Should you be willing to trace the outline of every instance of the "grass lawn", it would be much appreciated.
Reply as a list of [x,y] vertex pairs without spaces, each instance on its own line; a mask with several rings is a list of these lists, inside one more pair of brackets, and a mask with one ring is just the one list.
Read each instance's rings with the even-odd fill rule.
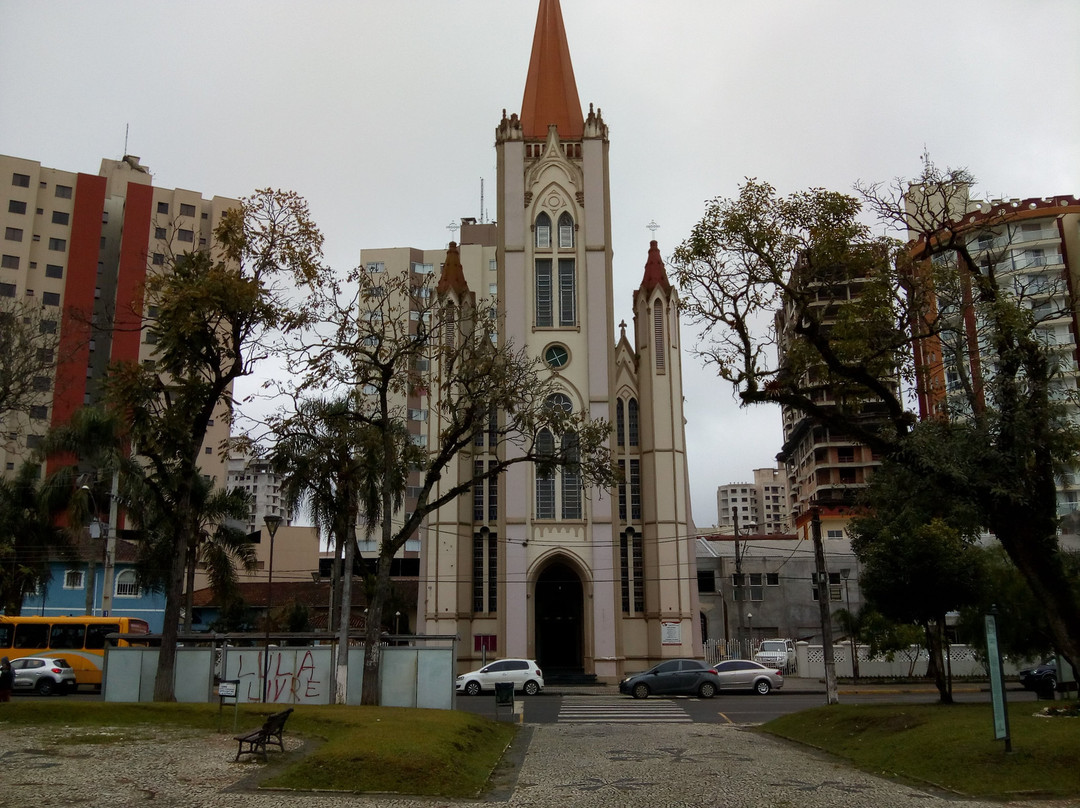
[[[498,723],[461,711],[339,706],[297,706],[286,725],[285,733],[322,741],[313,752],[290,761],[263,785],[288,788],[395,792],[404,794],[449,797],[475,797],[482,791],[517,729],[513,724]],[[242,705],[235,733],[231,706],[220,714],[216,704],[124,704],[57,700],[6,703],[0,713],[0,725],[67,726],[73,742],[116,742],[124,740],[124,733],[81,735],[80,729],[131,727],[133,737],[147,724],[190,727],[232,736],[256,728],[276,709],[259,705]]]
[[[847,760],[865,771],[890,777],[931,784],[974,797],[1002,799],[1080,797],[1080,717],[1035,717],[1047,702],[1009,705],[1009,720],[1013,751],[1006,754],[1004,742],[993,739],[992,707],[988,704],[838,705],[817,708],[775,719],[761,727],[764,731],[816,747]],[[1070,703],[1054,702],[1055,707],[1076,707]]]

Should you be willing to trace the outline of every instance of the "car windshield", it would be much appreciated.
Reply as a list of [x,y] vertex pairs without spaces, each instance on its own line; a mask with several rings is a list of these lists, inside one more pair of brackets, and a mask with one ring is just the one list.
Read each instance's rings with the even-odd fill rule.
[[784,642],[763,642],[762,645],[762,649],[768,651],[781,651],[786,650]]

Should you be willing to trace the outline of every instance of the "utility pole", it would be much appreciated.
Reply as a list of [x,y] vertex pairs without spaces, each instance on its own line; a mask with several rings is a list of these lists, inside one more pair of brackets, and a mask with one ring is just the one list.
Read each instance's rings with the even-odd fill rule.
[[829,579],[826,567],[821,532],[821,524],[819,510],[815,505],[812,510],[811,528],[815,557],[815,572],[817,579],[818,602],[821,621],[827,704],[839,704],[833,649],[833,642],[829,601]]
[[[737,637],[740,647],[741,654],[744,636],[743,611],[742,601],[745,601],[747,590],[742,572],[742,559],[740,550],[738,506],[732,508],[735,558],[735,578],[736,584],[733,588],[733,603],[737,615],[738,627]],[[742,598],[737,597],[741,592]]]

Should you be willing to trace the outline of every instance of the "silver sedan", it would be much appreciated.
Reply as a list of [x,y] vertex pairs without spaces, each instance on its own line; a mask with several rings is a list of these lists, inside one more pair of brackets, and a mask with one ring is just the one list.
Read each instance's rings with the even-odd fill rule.
[[768,694],[772,690],[780,690],[783,686],[783,676],[781,671],[774,668],[770,668],[750,660],[727,660],[712,666],[717,673],[721,690],[750,690],[762,695]]

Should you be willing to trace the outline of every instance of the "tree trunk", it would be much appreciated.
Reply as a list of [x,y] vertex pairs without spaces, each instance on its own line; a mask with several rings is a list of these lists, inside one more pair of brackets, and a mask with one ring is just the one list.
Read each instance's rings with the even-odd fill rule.
[[339,628],[337,651],[335,682],[335,699],[338,704],[347,704],[347,695],[349,642],[349,632],[351,624],[352,596],[352,567],[354,560],[356,543],[352,536],[346,534],[343,542],[339,540],[339,545],[344,544],[344,569],[341,575],[341,588]]
[[189,540],[192,529],[190,522],[190,493],[185,492],[183,500],[177,503],[176,513],[181,515],[181,522],[176,527],[174,555],[169,573],[157,670],[154,687],[154,702],[175,702],[174,679],[181,606],[183,598],[183,588]]
[[379,701],[379,692],[382,644],[381,631],[383,610],[390,590],[390,570],[393,554],[387,555],[386,545],[380,554],[377,577],[372,600],[368,607],[368,624],[366,628],[363,688],[362,693],[362,705],[377,705]]
[[821,534],[821,524],[818,510],[814,508],[811,529],[815,555],[815,568],[818,579],[818,599],[822,633],[827,705],[839,704],[835,667],[831,615],[829,609],[830,588]]
[[952,704],[953,700],[950,685],[946,677],[942,647],[941,621],[936,621],[923,625],[927,641],[927,648],[929,656],[929,660],[927,673],[932,676],[939,694],[939,701],[943,704]]
[[192,627],[193,597],[197,558],[197,552],[195,547],[190,547],[185,565],[186,581],[185,585],[184,606],[183,629],[184,633],[191,633]]

